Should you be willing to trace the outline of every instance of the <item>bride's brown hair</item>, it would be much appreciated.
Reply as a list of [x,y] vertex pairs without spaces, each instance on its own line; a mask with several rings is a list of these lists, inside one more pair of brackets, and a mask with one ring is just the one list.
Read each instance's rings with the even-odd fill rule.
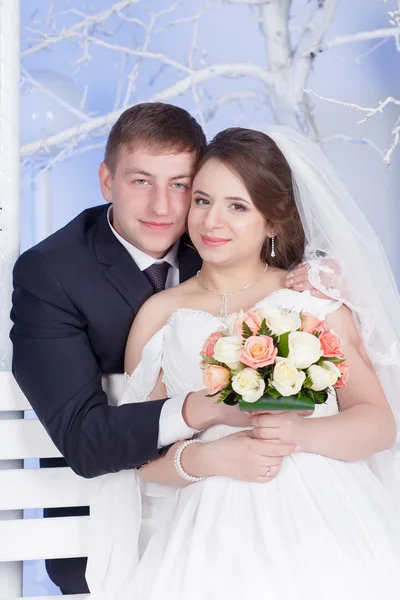
[[284,156],[272,138],[261,132],[243,128],[229,128],[217,134],[205,150],[195,169],[195,175],[205,163],[211,160],[218,160],[238,175],[244,184],[255,206],[262,214],[275,233],[275,257],[271,257],[271,239],[267,237],[261,251],[262,260],[273,266],[283,269],[287,269],[301,262],[304,254],[305,236],[299,214],[295,203],[291,170]]

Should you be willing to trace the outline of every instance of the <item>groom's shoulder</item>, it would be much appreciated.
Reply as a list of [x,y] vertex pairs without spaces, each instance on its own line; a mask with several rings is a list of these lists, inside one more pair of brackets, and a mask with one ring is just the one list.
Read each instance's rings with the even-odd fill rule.
[[100,219],[104,218],[107,210],[107,205],[103,204],[83,211],[64,226],[37,244],[28,249],[21,255],[20,259],[26,256],[38,255],[42,255],[51,260],[59,256],[68,257],[72,260],[76,260],[76,255],[91,247],[91,242],[95,233],[97,225]]
[[85,210],[64,226],[51,235],[21,254],[14,267],[14,279],[24,281],[30,279],[35,272],[38,277],[40,272],[50,270],[58,275],[62,273],[72,273],[77,264],[88,264],[88,269],[93,262],[92,242],[99,220],[106,217],[107,205],[101,205]]
[[64,226],[32,248],[41,252],[50,251],[68,244],[68,245],[75,244],[83,245],[87,244],[93,234],[100,219],[105,216],[108,207],[105,204],[84,210],[78,215]]

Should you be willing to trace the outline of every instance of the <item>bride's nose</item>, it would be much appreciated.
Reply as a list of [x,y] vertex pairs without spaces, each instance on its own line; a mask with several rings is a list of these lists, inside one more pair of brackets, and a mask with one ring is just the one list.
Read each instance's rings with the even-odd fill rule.
[[215,204],[211,206],[207,212],[204,223],[205,228],[209,230],[218,229],[224,227],[225,224],[222,213],[221,208]]

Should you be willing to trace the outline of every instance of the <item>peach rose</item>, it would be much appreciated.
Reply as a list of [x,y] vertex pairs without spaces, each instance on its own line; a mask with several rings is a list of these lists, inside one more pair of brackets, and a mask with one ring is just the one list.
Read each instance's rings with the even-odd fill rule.
[[220,339],[222,336],[221,332],[217,331],[217,332],[212,333],[207,339],[204,344],[202,349],[201,354],[206,356],[207,357],[213,357],[215,345],[218,339]]
[[324,330],[318,339],[319,339],[323,352],[323,356],[330,357],[338,357],[341,353],[341,340],[333,333],[329,329]]
[[210,392],[212,394],[216,393],[227,387],[230,381],[230,371],[224,367],[216,365],[208,364],[205,367],[203,375],[203,382],[206,387]]
[[243,353],[240,358],[241,362],[254,369],[260,368],[274,363],[278,350],[274,346],[273,339],[268,336],[262,335],[260,336],[251,336],[245,341]]
[[257,333],[262,323],[262,319],[258,313],[255,309],[252,309],[239,316],[234,325],[234,333],[237,337],[242,338],[243,330],[243,323],[246,323],[252,332],[255,334]]
[[340,370],[342,376],[341,377],[337,382],[334,387],[337,388],[344,387],[347,385],[349,377],[349,367],[347,361],[334,365]]
[[309,313],[303,313],[301,317],[301,331],[308,333],[314,333],[318,331],[322,331],[324,327],[324,321],[319,320],[318,318],[313,315]]

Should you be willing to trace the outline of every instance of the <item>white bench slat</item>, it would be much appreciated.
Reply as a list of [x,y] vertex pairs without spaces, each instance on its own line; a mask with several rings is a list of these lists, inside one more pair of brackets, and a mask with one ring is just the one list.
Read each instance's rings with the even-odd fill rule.
[[27,399],[19,387],[13,376],[12,372],[8,371],[0,371],[0,412],[5,411],[17,411],[30,410],[31,407]]
[[[43,596],[27,597],[11,598],[7,600],[61,600],[61,596],[57,595],[59,596]],[[91,598],[90,594],[79,594],[77,595],[64,595],[62,596],[62,600],[83,600]]]
[[93,496],[93,491],[97,483],[97,479],[85,479],[77,475],[68,467],[62,468],[36,469],[13,469],[0,471],[0,510],[5,510],[66,507],[73,506],[84,506],[90,504],[90,500]]
[[9,420],[0,420],[0,460],[6,460],[32,458],[44,458],[61,457],[60,453],[51,440],[41,423],[36,419],[11,419]]
[[87,533],[89,522],[89,516],[82,517],[70,517],[0,521],[0,562],[28,560],[39,560],[53,558],[70,558],[88,556]]

